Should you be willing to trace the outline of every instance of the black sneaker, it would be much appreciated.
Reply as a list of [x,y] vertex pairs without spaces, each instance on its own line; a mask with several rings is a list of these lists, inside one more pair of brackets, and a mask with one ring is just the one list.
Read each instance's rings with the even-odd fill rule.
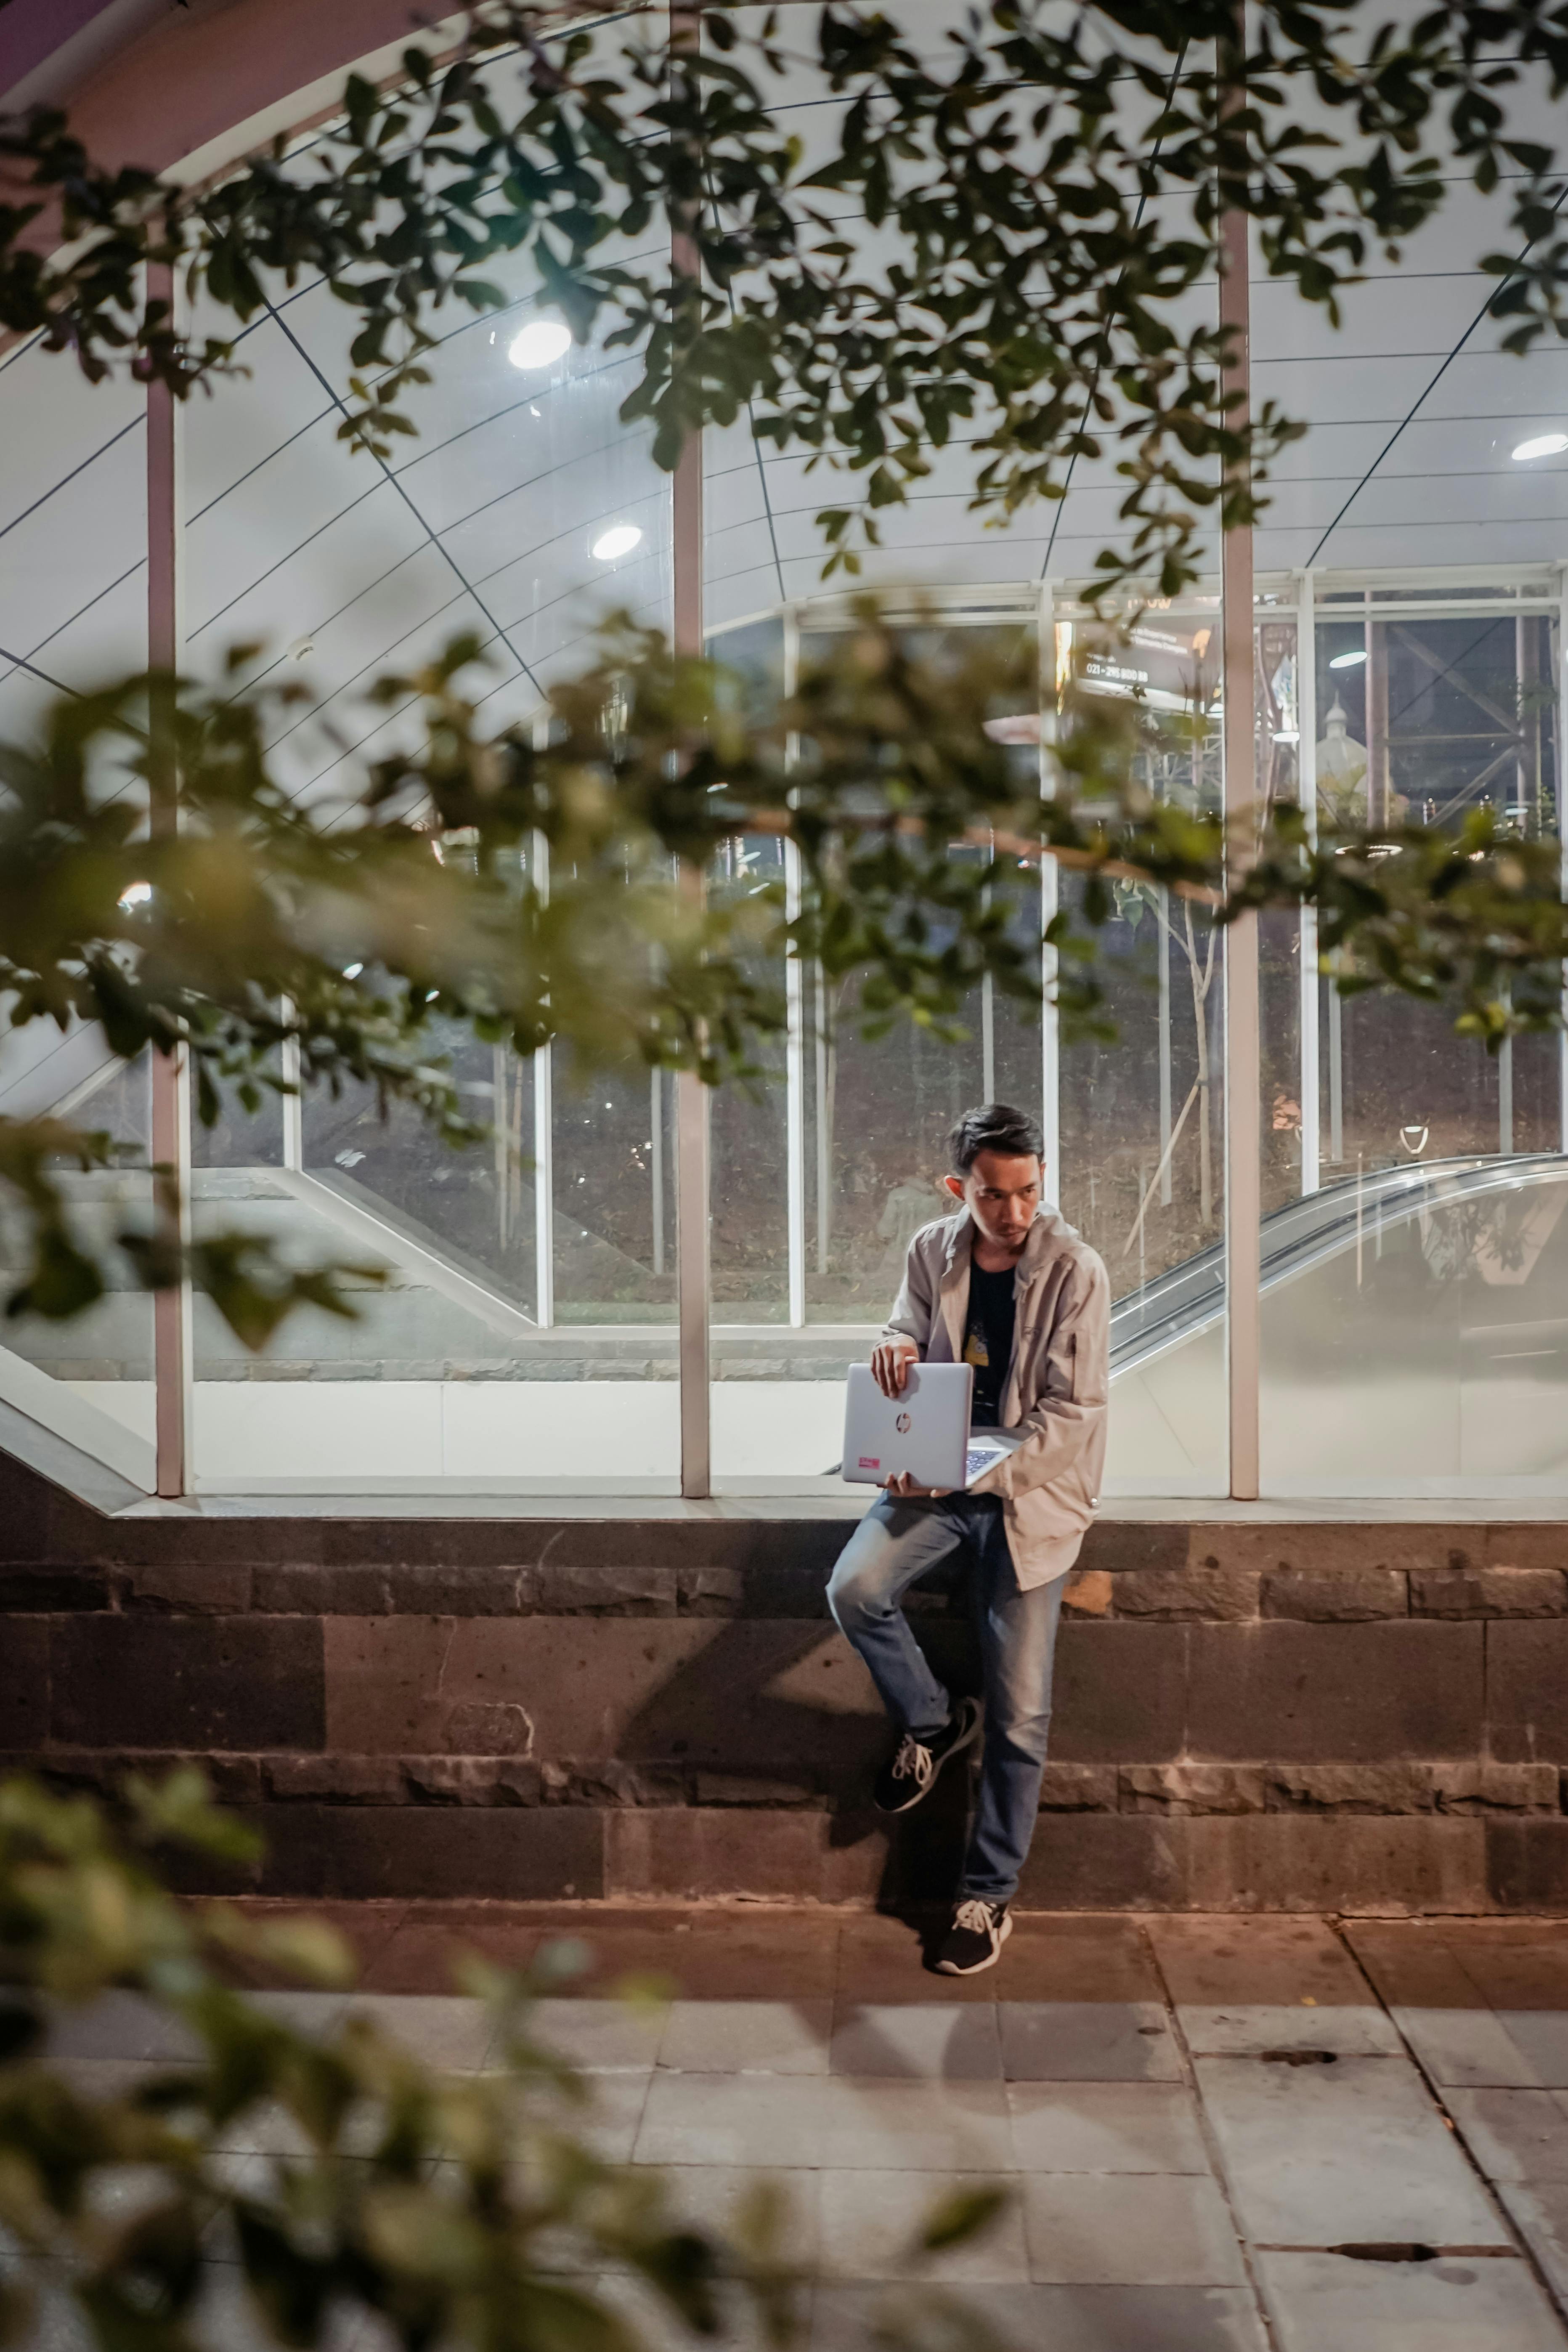
[[911,1734],[906,1734],[894,1755],[879,1773],[874,1790],[874,1803],[883,1812],[897,1813],[910,1809],[926,1798],[946,1761],[973,1745],[982,1727],[982,1706],[973,1696],[957,1701],[948,1726],[930,1742],[922,1743]]
[[991,1903],[980,1898],[967,1898],[958,1904],[952,1923],[942,1943],[934,1966],[936,1972],[957,1977],[981,1972],[994,1965],[1013,1925],[1005,1903]]

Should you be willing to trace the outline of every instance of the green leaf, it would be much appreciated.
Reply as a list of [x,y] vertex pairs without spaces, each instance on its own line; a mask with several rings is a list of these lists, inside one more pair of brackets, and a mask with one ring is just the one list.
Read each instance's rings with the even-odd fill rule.
[[921,2250],[927,2253],[943,2251],[984,2233],[1012,2200],[1010,2189],[990,2184],[959,2189],[941,2200],[926,2216],[916,2242]]

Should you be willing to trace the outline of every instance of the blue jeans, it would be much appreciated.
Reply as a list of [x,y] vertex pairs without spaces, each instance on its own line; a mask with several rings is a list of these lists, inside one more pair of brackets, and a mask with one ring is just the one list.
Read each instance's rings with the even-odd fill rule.
[[908,1588],[963,1543],[972,1547],[971,1599],[981,1654],[985,1716],[979,1802],[966,1853],[960,1895],[999,1902],[1012,1899],[1034,1831],[1050,1720],[1053,1660],[1063,1580],[1024,1592],[1017,1584],[998,1497],[959,1495],[933,1500],[879,1498],[863,1519],[836,1565],[827,1591],[832,1616],[868,1669],[889,1715],[901,1728],[929,1741],[949,1723],[952,1704],[916,1642],[900,1605]]

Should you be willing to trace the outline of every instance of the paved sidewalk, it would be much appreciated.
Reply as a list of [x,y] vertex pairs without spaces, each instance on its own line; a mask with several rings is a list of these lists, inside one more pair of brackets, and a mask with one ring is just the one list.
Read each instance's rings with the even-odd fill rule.
[[[482,2067],[489,2032],[482,2011],[446,1990],[458,1945],[515,1965],[563,1934],[582,1938],[594,1957],[576,1990],[546,2006],[548,2038],[595,2079],[595,2142],[611,2160],[670,2168],[679,2202],[693,2218],[721,2221],[753,2180],[771,2175],[790,2191],[795,2247],[816,2275],[812,2352],[858,2343],[858,2309],[900,2275],[909,2231],[945,2189],[993,2176],[1015,2192],[999,2223],[933,2266],[1023,2352],[1563,2352],[1568,2296],[1568,1921],[1331,1922],[1317,1918],[1023,1915],[996,1971],[963,1983],[922,1971],[917,1929],[897,1919],[753,1905],[611,1911],[593,1906],[321,1905],[361,1949],[366,2003],[433,2063]],[[69,2047],[83,2073],[158,2054],[133,2004],[111,2002],[71,2026]],[[676,1996],[662,2012],[628,2011],[605,1997],[632,1974],[664,1978]],[[300,2016],[331,2016],[336,1997],[283,1995]]]

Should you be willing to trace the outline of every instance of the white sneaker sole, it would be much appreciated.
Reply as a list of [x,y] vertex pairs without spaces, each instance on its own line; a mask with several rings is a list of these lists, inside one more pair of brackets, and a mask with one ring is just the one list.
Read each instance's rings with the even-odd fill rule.
[[1005,1915],[993,1948],[988,1955],[967,1967],[961,1967],[950,1961],[938,1961],[934,1972],[958,1977],[964,1977],[982,1972],[996,1964],[1001,1953],[1001,1949],[1012,1931],[1013,1920],[1010,1913]]

